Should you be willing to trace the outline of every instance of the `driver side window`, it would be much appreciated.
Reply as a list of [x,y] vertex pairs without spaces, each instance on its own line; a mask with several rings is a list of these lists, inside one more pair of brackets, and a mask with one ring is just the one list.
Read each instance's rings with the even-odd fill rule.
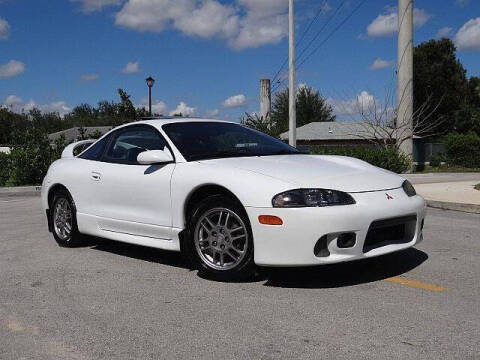
[[164,138],[153,128],[147,125],[143,126],[137,125],[120,129],[114,134],[112,140],[108,146],[102,160],[108,162],[134,165],[138,164],[137,157],[140,153],[149,150],[163,150],[167,144]]

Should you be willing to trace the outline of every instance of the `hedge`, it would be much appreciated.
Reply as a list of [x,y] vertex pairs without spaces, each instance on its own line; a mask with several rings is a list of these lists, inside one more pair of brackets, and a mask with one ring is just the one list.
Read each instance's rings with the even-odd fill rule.
[[403,173],[411,168],[411,162],[408,157],[402,154],[393,148],[386,148],[362,146],[329,147],[322,147],[318,146],[310,148],[310,153],[314,154],[329,155],[339,155],[357,158],[379,167],[389,170],[396,173]]
[[0,153],[0,186],[5,186],[10,176],[10,165],[9,163],[10,157],[8,154],[4,153]]
[[444,141],[446,149],[446,159],[449,166],[461,166],[467,168],[480,168],[480,137],[472,132],[467,134],[457,134],[455,133],[449,134],[445,137]]

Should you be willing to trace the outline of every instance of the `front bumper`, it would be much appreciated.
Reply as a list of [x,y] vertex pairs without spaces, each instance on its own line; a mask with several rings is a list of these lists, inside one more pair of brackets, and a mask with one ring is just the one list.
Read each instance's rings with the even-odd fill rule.
[[[420,195],[409,197],[403,192],[403,188],[393,190],[358,193],[350,193],[356,201],[355,205],[338,206],[311,208],[267,208],[245,207],[251,223],[255,249],[254,260],[257,265],[280,266],[308,266],[342,262],[377,256],[408,248],[416,244],[422,240],[422,226],[425,215],[425,201]],[[413,226],[411,240],[403,243],[390,243],[365,251],[364,244],[370,226],[373,222],[385,219],[417,216]],[[349,248],[338,248],[335,237],[335,233],[354,233],[356,237],[356,242],[354,246]],[[329,235],[328,250],[329,256],[315,256],[314,251],[315,246],[320,238],[325,235]],[[283,221],[282,226],[263,225],[258,222],[259,215],[272,215],[280,217]],[[387,192],[391,198],[386,197]]]

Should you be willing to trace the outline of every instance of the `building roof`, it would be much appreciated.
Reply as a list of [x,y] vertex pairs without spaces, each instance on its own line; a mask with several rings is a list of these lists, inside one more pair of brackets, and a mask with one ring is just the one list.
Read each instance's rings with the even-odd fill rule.
[[[373,125],[362,122],[313,122],[297,128],[297,140],[306,141],[311,141],[320,140],[329,141],[356,140],[382,138],[381,135],[374,136],[376,128],[381,129]],[[288,140],[288,132],[285,132],[280,135],[281,139]],[[377,134],[385,134],[384,131],[378,131]]]
[[[68,129],[50,134],[48,136],[49,140],[53,142],[59,139],[63,135],[67,143],[72,142],[78,140],[81,136],[80,127],[74,127],[69,129]],[[112,126],[100,126],[98,127],[83,127],[84,131],[84,136],[88,136],[93,134],[99,131],[102,135],[112,129]]]

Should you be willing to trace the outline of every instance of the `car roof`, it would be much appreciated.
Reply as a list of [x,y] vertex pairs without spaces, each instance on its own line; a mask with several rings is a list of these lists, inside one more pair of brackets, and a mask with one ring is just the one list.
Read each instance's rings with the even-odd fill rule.
[[150,118],[146,118],[129,124],[146,124],[151,125],[156,127],[160,127],[163,125],[171,123],[192,122],[209,122],[228,123],[239,124],[233,122],[222,120],[206,118],[194,117],[154,117]]

